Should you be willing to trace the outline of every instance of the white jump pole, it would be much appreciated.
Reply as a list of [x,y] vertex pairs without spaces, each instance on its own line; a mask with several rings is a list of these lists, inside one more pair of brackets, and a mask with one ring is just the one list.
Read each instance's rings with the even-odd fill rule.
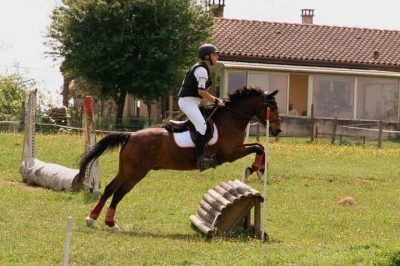
[[63,266],[68,266],[69,264],[70,254],[70,250],[71,238],[72,230],[73,220],[71,216],[70,215],[67,219],[66,231],[66,235],[64,251],[64,257]]
[[266,198],[267,188],[268,168],[268,156],[269,152],[268,148],[269,144],[269,134],[270,114],[270,109],[268,106],[266,113],[266,134],[265,155],[264,169],[263,188],[263,195],[264,201],[262,204],[261,226],[261,234],[260,239],[265,242],[266,226],[266,219],[267,215],[266,211],[266,206],[267,196]]

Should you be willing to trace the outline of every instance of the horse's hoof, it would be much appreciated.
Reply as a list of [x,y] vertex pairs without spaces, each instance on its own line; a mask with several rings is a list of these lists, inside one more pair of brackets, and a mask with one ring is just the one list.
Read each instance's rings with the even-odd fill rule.
[[115,232],[122,232],[122,229],[116,224],[113,226],[108,228],[112,231]]
[[93,227],[96,220],[92,219],[89,215],[87,218],[86,216],[86,225],[89,227]]
[[257,172],[257,176],[260,181],[263,181],[264,177],[264,173],[260,170],[258,171]]
[[252,173],[253,172],[251,168],[249,167],[248,167],[245,169],[244,178],[246,181],[247,179]]

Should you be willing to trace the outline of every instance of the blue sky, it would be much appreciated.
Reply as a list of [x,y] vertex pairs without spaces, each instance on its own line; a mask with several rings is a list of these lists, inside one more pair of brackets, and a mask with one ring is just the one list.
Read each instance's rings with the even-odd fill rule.
[[[0,74],[14,73],[18,69],[25,79],[34,78],[37,82],[40,90],[50,92],[55,102],[60,103],[61,97],[57,96],[62,85],[62,77],[59,71],[59,62],[46,57],[45,53],[49,49],[43,44],[47,28],[50,23],[50,15],[55,6],[61,2],[60,0],[0,0]],[[400,30],[400,0],[382,0],[378,1],[352,0],[337,0],[333,1],[321,0],[225,0],[225,17],[230,18],[296,23],[301,23],[301,9],[305,8],[314,9],[315,13],[314,24],[327,25]]]

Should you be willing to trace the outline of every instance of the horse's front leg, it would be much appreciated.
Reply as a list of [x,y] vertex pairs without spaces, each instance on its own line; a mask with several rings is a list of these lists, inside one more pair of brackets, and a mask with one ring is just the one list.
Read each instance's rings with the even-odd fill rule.
[[265,157],[264,148],[261,144],[257,143],[247,143],[249,144],[244,144],[236,149],[232,155],[231,157],[231,161],[234,161],[238,159],[246,156],[252,153],[256,153],[256,156],[254,161],[253,164],[245,169],[245,173],[244,175],[246,179],[253,173],[256,172],[258,177],[262,176],[263,172],[264,163]]
[[264,148],[261,144],[257,143],[250,143],[248,144],[244,144],[239,146],[227,157],[227,161],[232,162],[237,160],[250,154],[255,153],[258,155],[262,155],[264,152]]

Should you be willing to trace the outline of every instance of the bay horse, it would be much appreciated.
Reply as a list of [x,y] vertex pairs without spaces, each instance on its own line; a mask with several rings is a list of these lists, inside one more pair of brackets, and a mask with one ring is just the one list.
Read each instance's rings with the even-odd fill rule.
[[[175,170],[192,170],[197,169],[194,148],[186,148],[178,147],[174,140],[173,134],[164,128],[146,128],[133,133],[115,133],[109,134],[99,141],[93,148],[82,157],[78,174],[74,179],[72,185],[73,190],[79,190],[82,186],[86,168],[103,153],[110,149],[121,147],[119,155],[119,169],[117,175],[105,188],[104,192],[86,220],[87,225],[91,226],[99,216],[108,198],[113,196],[104,221],[110,228],[119,229],[114,220],[117,205],[128,192],[152,170],[168,169]],[[270,111],[270,132],[273,137],[280,133],[280,119],[275,96],[278,91],[269,93],[259,89],[245,87],[234,92],[225,103],[225,107],[219,108],[212,113],[212,117],[220,137],[215,144],[207,147],[207,152],[214,153],[218,165],[227,162],[232,162],[252,153],[263,154],[265,148],[260,144],[256,143],[244,144],[247,125],[254,116],[265,125],[268,107]]]

